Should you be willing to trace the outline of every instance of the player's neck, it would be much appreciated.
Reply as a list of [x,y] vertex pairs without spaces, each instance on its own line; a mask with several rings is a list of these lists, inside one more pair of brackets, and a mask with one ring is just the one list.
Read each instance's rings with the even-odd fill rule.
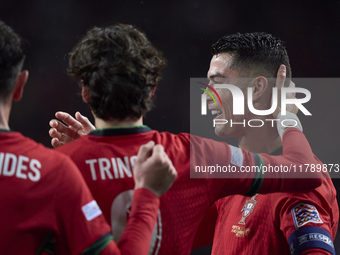
[[9,102],[0,102],[0,129],[10,130],[8,129],[10,129],[8,124],[9,118],[11,107],[9,106]]
[[243,148],[249,151],[256,153],[265,153],[269,154],[277,148],[282,145],[282,143],[275,126],[273,127],[269,124],[270,125],[265,125],[261,127],[248,127],[246,133],[243,137],[239,138],[239,147]]
[[143,125],[143,117],[140,117],[140,118],[136,120],[137,119],[114,120],[104,120],[99,118],[95,118],[95,123],[96,129],[102,129],[116,127],[124,127],[139,126]]

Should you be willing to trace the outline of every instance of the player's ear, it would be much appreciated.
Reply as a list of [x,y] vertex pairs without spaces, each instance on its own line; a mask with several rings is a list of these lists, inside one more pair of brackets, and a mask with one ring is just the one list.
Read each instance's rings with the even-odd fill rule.
[[151,86],[151,92],[149,98],[152,98],[154,96],[158,83],[158,81],[160,80],[156,79],[154,84],[156,85]]
[[268,81],[265,77],[261,76],[257,77],[252,81],[252,97],[253,101],[257,101],[265,92],[268,86]]
[[28,70],[24,70],[19,73],[17,81],[15,87],[13,95],[13,99],[14,101],[18,101],[22,98],[24,87],[28,79],[29,74]]
[[156,88],[158,86],[154,86],[153,85],[152,90],[150,94],[150,98],[155,94]]
[[85,85],[83,85],[82,88],[82,97],[84,101],[84,102],[88,103],[90,100],[90,95],[89,86]]

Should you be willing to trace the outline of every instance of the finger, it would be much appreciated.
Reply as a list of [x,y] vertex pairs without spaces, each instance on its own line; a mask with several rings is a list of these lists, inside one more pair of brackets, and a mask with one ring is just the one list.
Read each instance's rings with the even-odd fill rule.
[[82,128],[82,125],[74,118],[69,114],[64,112],[58,111],[55,115],[57,118],[65,123],[69,126],[73,127],[75,130],[79,130],[77,129]]
[[50,137],[53,138],[58,138],[58,140],[61,135],[57,130],[56,128],[50,128],[49,133]]
[[[287,93],[287,98],[293,99],[291,98],[296,98],[296,93],[294,92],[289,92],[291,93]],[[295,88],[295,83],[291,81],[290,82],[288,86],[290,88]]]
[[172,174],[175,180],[177,177],[177,172],[175,167],[174,167],[172,162],[166,153],[164,152],[167,163],[168,161],[168,166],[169,170]]
[[65,131],[69,128],[68,127],[59,121],[54,119],[53,119],[49,122],[49,126],[50,124],[51,128],[55,128],[58,132],[62,132],[60,133],[67,132]]
[[166,153],[166,156],[169,162],[170,168],[173,169],[171,170],[176,172],[176,176],[177,176],[177,172],[174,166],[173,165],[172,161],[171,160]]
[[[69,114],[64,112],[60,112],[60,111],[55,114],[57,118],[61,120],[68,125],[68,127],[63,124],[60,121],[57,129],[58,131],[62,133],[66,136],[68,136],[73,139],[75,139],[83,135],[85,131],[83,126],[79,121],[74,118]],[[88,133],[94,129],[94,128],[86,132]],[[50,126],[52,124],[51,122]]]
[[58,121],[54,119],[50,120],[49,124],[51,128],[57,128],[58,124]]
[[153,160],[154,164],[157,164],[161,166],[162,167],[170,167],[170,162],[171,162],[164,150],[164,148],[162,145],[158,144],[154,146],[152,150],[152,154],[150,158],[150,160]]
[[[83,116],[79,111],[77,112],[76,112],[75,116],[77,120],[82,126],[82,130],[86,132],[84,133],[88,133],[92,131],[93,130],[95,130],[95,126],[92,125],[92,124],[87,117]],[[79,131],[81,130],[79,129],[78,129]]]
[[76,112],[75,116],[78,121],[82,124],[87,124],[89,122],[88,118],[84,116],[78,111],[79,112]]
[[153,150],[152,155],[159,155],[163,157],[165,156],[163,154],[167,155],[164,153],[164,147],[160,144],[158,144],[154,146],[153,145],[152,152]]
[[[69,137],[70,139],[74,139],[78,138],[78,135],[77,130],[76,132],[72,126],[70,126],[68,127],[59,121],[55,120],[51,120],[50,123],[51,128],[53,124],[53,128],[56,129],[57,132],[66,137]],[[60,136],[56,136],[56,137],[60,139]],[[58,124],[56,125],[55,126],[55,121]],[[51,134],[50,135],[51,137]]]
[[58,143],[62,144],[62,145],[66,143],[70,142],[74,139],[69,136],[64,134],[64,133],[59,132],[56,128],[52,128],[49,130],[49,134],[53,141],[54,137],[55,138],[57,139]]
[[176,178],[177,180],[178,174],[176,168],[172,165],[171,166],[171,170],[173,174],[175,180]]
[[[290,85],[293,89],[294,88],[296,87],[294,82],[290,81],[289,87]],[[294,99],[296,97],[296,93],[294,91],[293,95]]]
[[284,65],[280,65],[280,67],[277,73],[276,87],[279,89],[281,89],[284,85],[284,84],[286,77],[286,66]]
[[59,140],[58,138],[53,138],[51,141],[51,145],[55,148],[59,147],[59,146],[63,145]]
[[137,164],[137,162],[141,163],[145,161],[149,156],[152,151],[152,149],[154,146],[154,141],[149,141],[148,143],[141,146],[140,147],[137,155],[136,162]]
[[[168,175],[169,180],[173,181],[171,182],[173,183],[175,179],[176,179],[178,175],[176,169],[173,165],[172,162],[164,150],[163,145],[162,148],[158,150],[158,153],[161,153],[162,159],[161,161],[162,167],[166,167],[168,172],[171,175]],[[171,183],[170,187],[172,185]],[[156,145],[154,148],[155,149]]]

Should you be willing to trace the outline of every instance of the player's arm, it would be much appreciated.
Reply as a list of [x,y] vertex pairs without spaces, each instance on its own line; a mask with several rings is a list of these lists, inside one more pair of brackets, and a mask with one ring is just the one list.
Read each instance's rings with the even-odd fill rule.
[[[303,195],[300,199],[298,197],[288,198],[283,204],[279,204],[280,212],[280,227],[287,240],[290,250],[292,255],[311,255],[322,254],[329,255],[331,254],[335,255],[332,233],[332,216],[329,211],[330,209],[327,202],[323,194],[318,193],[317,191],[314,191],[307,196]],[[325,185],[324,189],[331,188],[326,186]]]
[[62,254],[66,253],[75,254],[148,254],[153,229],[157,217],[159,206],[159,197],[170,188],[177,175],[176,171],[161,145],[154,145],[154,141],[149,143],[141,147],[137,156],[134,171],[135,187],[134,198],[129,221],[118,244],[114,244],[110,229],[100,209],[92,196],[79,171],[73,163],[67,158],[63,160],[59,169],[61,169],[59,191],[56,196],[56,204],[58,215],[59,229],[62,230],[57,239],[60,245],[65,243],[67,247],[60,246],[57,250]]
[[[298,129],[288,129],[285,133],[283,138],[284,142],[284,155],[276,158],[266,154],[260,155],[248,152],[235,147],[230,151],[231,159],[224,157],[222,152],[228,150],[229,145],[225,145],[221,143],[217,146],[212,147],[209,154],[207,150],[211,143],[204,144],[205,152],[210,158],[220,152],[215,159],[210,161],[207,165],[213,165],[217,160],[226,159],[231,161],[234,165],[235,169],[235,173],[215,173],[209,174],[207,181],[208,186],[207,190],[211,196],[212,202],[219,198],[232,194],[238,194],[251,196],[257,193],[267,193],[283,191],[290,192],[307,191],[321,184],[321,179],[305,179],[285,178],[285,173],[256,173],[248,172],[240,173],[241,169],[246,169],[239,167],[255,166],[259,169],[264,166],[276,166],[288,166],[292,164],[298,165],[302,162],[315,162],[312,151],[308,147],[309,145],[303,134]],[[211,231],[203,231],[196,232],[196,237],[193,248],[202,247],[203,241],[211,240]],[[208,219],[206,215],[204,221],[210,223],[209,230],[215,224],[216,216],[212,217],[208,213]],[[226,174],[228,178],[233,174],[236,179],[214,179],[210,179],[215,176],[223,178]],[[292,173],[291,177],[297,176],[299,173]],[[304,157],[310,153],[310,159]],[[223,167],[223,163],[219,163],[219,167]],[[265,178],[266,174],[273,178]],[[238,163],[236,159],[238,156]]]
[[[289,177],[294,181],[291,184],[298,180],[295,184],[302,187],[311,183],[317,185],[315,188],[321,185],[321,180],[316,178],[322,178],[324,177],[322,173],[316,174],[312,174],[310,169],[308,169],[308,164],[317,163],[316,159],[308,142],[302,131],[302,126],[297,116],[298,109],[296,105],[287,105],[287,111],[285,116],[281,116],[281,98],[279,95],[277,107],[273,115],[274,118],[279,120],[276,122],[278,133],[282,139],[283,149],[283,154],[280,156],[270,156],[264,153],[258,154],[254,154],[254,157],[259,159],[259,166],[275,166],[279,167],[279,174],[281,178],[286,178],[282,180],[281,185],[284,185],[284,182],[290,182]],[[286,69],[285,65],[281,65],[277,74],[276,85],[279,94],[284,85],[286,77]],[[275,178],[279,177],[276,173],[266,173],[266,178]],[[258,192],[260,193],[266,189],[265,185],[269,185],[271,181],[267,181]],[[295,98],[294,92],[286,95],[289,98]],[[290,81],[289,87],[295,87],[294,83]],[[270,185],[277,185],[280,184],[275,182]],[[303,177],[307,179],[296,179]],[[282,125],[285,119],[285,126]],[[285,172],[282,171],[283,168]]]
[[[309,168],[308,170],[308,164],[312,164],[316,162],[313,152],[306,138],[302,132],[302,126],[296,114],[298,111],[297,105],[287,105],[287,116],[281,116],[281,97],[278,97],[278,102],[277,107],[273,115],[275,119],[280,119],[276,122],[277,126],[278,132],[282,140],[283,148],[283,154],[280,156],[270,156],[264,153],[258,154],[253,154],[255,162],[261,168],[262,173],[258,173],[252,185],[253,187],[248,192],[249,195],[253,195],[257,192],[262,193],[272,192],[272,187],[277,187],[288,192],[299,192],[295,188],[300,189],[309,189],[315,184],[315,188],[321,185],[321,179],[317,179],[325,177],[320,173],[313,174]],[[280,89],[284,86],[286,75],[286,67],[281,65],[277,73],[276,86],[280,95]],[[279,170],[279,173],[265,171],[265,170],[270,170],[270,166],[277,166]],[[275,179],[272,181],[266,178],[262,183],[261,179],[265,174],[267,178],[283,178],[281,179]],[[296,94],[289,94],[286,98],[294,98]],[[263,185],[258,190],[255,183],[259,183]],[[281,124],[286,119],[290,119],[293,121],[285,121],[285,127]],[[295,87],[294,83],[290,82],[289,87]],[[302,177],[311,179],[297,179]],[[295,186],[294,188],[289,188],[290,185]],[[264,166],[268,167],[266,169],[262,167]]]
[[[101,255],[120,254],[148,254],[150,248],[151,238],[153,230],[156,220],[159,207],[159,199],[154,193],[147,189],[143,188],[139,188],[134,191],[133,200],[131,211],[127,225],[117,245],[113,240],[100,252]],[[98,244],[96,243],[92,246],[94,247]]]
[[[198,137],[191,136],[190,140],[191,146],[190,154],[191,158],[191,178],[204,178],[207,185],[206,189],[211,195],[211,202],[228,195],[237,194],[251,196],[257,193],[265,194],[275,192],[303,192],[311,190],[321,185],[323,174],[306,167],[304,164],[317,163],[307,140],[302,132],[295,128],[290,128],[283,134],[283,154],[280,156],[272,156],[265,154],[256,154],[224,143]],[[284,171],[273,171],[274,167],[285,169]],[[291,172],[286,172],[287,169],[291,168]],[[294,166],[297,166],[296,172],[294,172]],[[310,177],[308,180],[302,179]]]
[[[321,185],[322,173],[313,172],[304,164],[310,164],[315,163],[314,155],[307,140],[302,132],[298,129],[294,127],[284,127],[278,126],[278,132],[281,134],[283,143],[283,156],[270,156],[266,154],[259,154],[250,152],[224,143],[219,143],[206,139],[191,136],[190,140],[191,150],[191,177],[204,178],[235,178],[232,183],[227,181],[224,183],[225,187],[220,186],[223,181],[216,181],[208,182],[208,189],[212,195],[212,202],[221,197],[232,194],[239,194],[251,196],[257,193],[288,192],[304,192],[315,188]],[[223,172],[205,173],[199,172],[201,166],[218,166],[216,165],[230,167]],[[277,75],[276,87],[280,90],[284,85],[286,74],[285,66],[281,65]],[[277,171],[269,171],[271,167],[278,167],[291,172]],[[280,100],[279,100],[277,109],[274,114],[274,118],[277,118],[280,112]],[[287,110],[297,113],[297,108],[290,106]],[[291,115],[285,118],[294,118],[299,123],[297,116],[291,113]],[[280,116],[280,124],[285,116]],[[222,190],[216,198],[215,194],[220,190]],[[311,178],[307,180],[309,181],[296,178]],[[289,95],[293,97],[296,95]],[[231,167],[233,171],[230,171]],[[210,191],[215,190],[215,192]]]
[[[163,146],[159,145],[154,146],[154,142],[152,141],[147,144],[140,147],[135,164],[134,176],[135,184],[135,189],[133,203],[129,220],[127,225],[118,243],[120,254],[148,254],[150,246],[152,233],[157,217],[159,206],[159,197],[169,189],[177,176],[177,173],[170,160],[164,150]],[[101,254],[105,255],[109,254],[109,249],[105,249]]]
[[310,249],[301,253],[301,255],[331,255],[333,254],[325,250],[313,248],[314,249]]

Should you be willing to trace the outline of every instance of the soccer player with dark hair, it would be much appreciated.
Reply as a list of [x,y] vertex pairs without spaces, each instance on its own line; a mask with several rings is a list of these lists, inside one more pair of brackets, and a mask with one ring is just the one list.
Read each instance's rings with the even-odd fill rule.
[[[307,193],[280,193],[263,195],[256,194],[250,198],[238,195],[221,199],[215,203],[216,208],[212,208],[208,215],[212,219],[206,219],[197,235],[194,247],[201,246],[205,240],[209,239],[206,226],[214,224],[213,211],[217,209],[218,214],[213,244],[213,254],[259,254],[263,255],[276,254],[335,254],[333,243],[337,230],[339,219],[339,209],[336,198],[336,191],[327,171],[320,187]],[[256,109],[269,109],[272,101],[271,89],[275,85],[271,80],[276,77],[276,70],[283,63],[287,68],[287,78],[291,78],[291,72],[288,55],[282,41],[267,33],[238,33],[225,36],[218,40],[212,47],[212,58],[208,75],[211,85],[228,83],[233,80],[251,79],[253,84],[253,104]],[[236,125],[232,128],[222,128],[216,127],[215,132],[219,137],[237,137],[241,148],[254,152],[275,155],[282,155],[282,144],[277,130],[266,124],[261,127],[252,128],[248,126]],[[223,105],[215,106],[211,98],[207,104],[210,110],[220,113],[216,118],[232,119],[238,121],[238,116],[230,115],[231,103],[230,98],[225,98]],[[264,120],[271,117],[254,115],[246,108],[245,115],[246,121],[256,118]],[[219,93],[222,98],[231,96],[220,88]],[[239,81],[238,85],[244,92],[249,85],[243,86]],[[321,161],[314,156],[317,165],[322,165]],[[297,154],[293,157],[302,157]]]
[[[278,179],[254,178],[254,173],[245,173],[242,179],[210,179],[206,178],[190,179],[190,165],[235,165],[239,171],[241,166],[254,165],[263,160],[263,165],[296,164],[304,163],[299,160],[292,162],[288,158],[302,149],[306,149],[302,156],[309,158],[313,156],[309,145],[303,134],[297,128],[288,128],[284,133],[283,142],[294,143],[291,149],[287,149],[282,157],[274,157],[250,153],[223,143],[182,133],[177,135],[166,132],[160,133],[143,125],[143,117],[150,108],[150,103],[160,76],[160,71],[165,65],[165,61],[160,52],[149,42],[144,34],[130,25],[119,24],[113,26],[90,29],[70,53],[68,73],[81,85],[83,100],[87,102],[94,116],[96,128],[87,135],[91,128],[78,112],[75,119],[66,113],[58,112],[56,117],[66,122],[66,126],[56,120],[50,121],[52,142],[58,151],[68,154],[80,169],[92,193],[98,202],[108,222],[111,222],[113,236],[118,239],[127,222],[133,191],[132,169],[135,155],[140,144],[152,140],[157,144],[162,144],[178,172],[178,177],[174,185],[166,195],[162,196],[159,215],[154,231],[150,254],[189,254],[196,230],[205,213],[215,201],[221,197],[233,194],[246,194],[265,193],[282,190],[291,191],[305,189],[304,185],[314,185],[315,178],[304,182],[290,179]],[[243,160],[237,163],[233,160],[236,154],[243,156]],[[285,77],[285,67],[279,70],[280,77]],[[281,88],[283,80],[277,80],[277,86]],[[70,139],[77,139],[69,143]],[[227,177],[234,177],[232,173]]]
[[28,70],[21,71],[25,57],[20,37],[8,26],[0,20],[0,184],[0,201],[1,205],[0,218],[0,248],[1,254],[11,255],[28,254],[148,254],[149,245],[159,206],[159,197],[170,187],[177,175],[176,171],[161,145],[155,145],[151,142],[141,147],[135,163],[135,185],[134,202],[131,209],[130,220],[117,246],[112,240],[111,230],[79,171],[73,162],[66,156],[54,150],[48,149],[17,132],[10,130],[8,123],[12,102],[21,99],[28,76]]

